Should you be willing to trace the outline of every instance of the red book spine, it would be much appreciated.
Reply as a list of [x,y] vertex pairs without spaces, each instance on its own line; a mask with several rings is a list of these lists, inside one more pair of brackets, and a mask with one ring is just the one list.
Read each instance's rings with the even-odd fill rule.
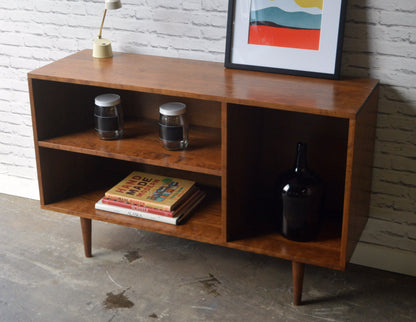
[[174,217],[174,212],[170,211],[166,211],[161,209],[154,208],[143,206],[141,206],[134,204],[124,202],[110,199],[106,198],[103,198],[102,201],[104,204],[108,204],[112,205],[129,209],[141,211],[164,216],[170,217]]

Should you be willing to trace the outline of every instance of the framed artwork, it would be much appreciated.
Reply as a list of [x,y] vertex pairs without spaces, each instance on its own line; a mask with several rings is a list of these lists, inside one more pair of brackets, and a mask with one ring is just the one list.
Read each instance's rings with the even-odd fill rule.
[[347,0],[229,0],[225,63],[225,67],[229,68],[244,69],[323,78],[339,79],[346,5]]

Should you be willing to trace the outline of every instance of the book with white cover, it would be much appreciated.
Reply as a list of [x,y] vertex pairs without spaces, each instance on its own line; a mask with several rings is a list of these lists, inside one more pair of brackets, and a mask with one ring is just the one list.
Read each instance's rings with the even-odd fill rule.
[[175,217],[169,217],[136,210],[126,208],[112,205],[103,203],[101,198],[95,205],[95,209],[107,211],[120,214],[141,218],[147,219],[170,224],[177,225],[191,213],[194,209],[204,198],[207,193],[200,191],[198,195],[196,196],[194,201],[191,206],[186,209],[181,213],[180,213]]

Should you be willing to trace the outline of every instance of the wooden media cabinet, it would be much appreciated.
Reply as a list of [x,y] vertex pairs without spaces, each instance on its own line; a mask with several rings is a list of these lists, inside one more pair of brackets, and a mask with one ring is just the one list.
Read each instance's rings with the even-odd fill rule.
[[[91,256],[91,220],[97,220],[285,259],[292,261],[295,305],[300,304],[305,263],[343,271],[366,223],[368,215],[379,82],[371,79],[347,78],[337,81],[240,70],[225,69],[220,63],[119,53],[108,59],[94,59],[90,50],[85,50],[31,72],[28,76],[41,204],[41,208],[80,216],[86,257]],[[194,180],[208,193],[206,199],[184,223],[177,226],[96,210],[94,206],[107,190],[134,170],[143,171]],[[280,172],[293,167],[297,141],[307,142],[309,147],[308,165],[321,176],[326,185],[322,230],[317,240],[302,243],[288,240],[279,233],[278,219],[274,210],[274,184]],[[190,148],[184,151],[168,151],[159,143],[157,123],[159,105],[171,101],[186,102],[190,131]],[[125,117],[125,136],[122,140],[108,141],[100,140],[93,129],[93,98],[102,93],[116,93],[121,96]]]

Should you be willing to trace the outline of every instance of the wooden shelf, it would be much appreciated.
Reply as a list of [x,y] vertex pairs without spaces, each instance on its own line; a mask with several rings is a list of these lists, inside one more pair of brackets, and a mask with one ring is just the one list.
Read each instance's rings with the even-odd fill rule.
[[368,97],[368,93],[376,87],[378,82],[372,79],[352,78],[335,81],[305,77],[297,77],[268,73],[226,69],[223,64],[219,63],[184,59],[120,53],[114,53],[114,57],[109,59],[93,60],[91,50],[85,50],[28,73],[30,78],[77,84],[96,86],[182,97],[189,97],[215,101],[265,107],[300,112],[349,118],[354,118]]
[[190,130],[190,148],[184,151],[169,151],[163,148],[158,138],[157,123],[151,120],[139,120],[126,122],[125,127],[125,137],[121,140],[103,140],[99,139],[94,130],[90,129],[79,133],[74,133],[45,140],[39,142],[39,146],[54,149],[80,153],[158,166],[190,171],[202,173],[210,175],[221,176],[221,136],[220,129],[204,127],[192,127]]
[[335,224],[326,225],[321,234],[315,241],[304,243],[290,241],[277,232],[265,233],[257,236],[229,242],[223,239],[220,211],[221,204],[219,192],[215,189],[204,187],[203,190],[208,192],[207,198],[201,204],[194,213],[180,225],[172,225],[94,209],[94,205],[104,194],[105,190],[98,190],[42,206],[44,209],[107,222],[164,234],[228,247],[291,260],[302,260],[309,264],[328,267],[335,269],[340,269],[340,241],[339,230]]
[[155,232],[188,239],[217,244],[223,244],[221,224],[220,207],[221,203],[220,194],[217,189],[203,187],[201,188],[208,193],[206,197],[189,218],[188,218],[180,225],[173,225],[109,212],[95,209],[95,204],[104,194],[106,190],[98,190],[87,193],[45,205],[42,208],[49,210],[102,221]]
[[288,260],[302,262],[309,264],[326,267],[334,269],[342,269],[341,260],[341,235],[339,223],[332,222],[328,222],[324,224],[320,234],[314,241],[306,242],[297,242],[289,240],[284,237],[278,232],[265,232],[256,236],[234,241],[228,243],[228,247],[286,259]]

